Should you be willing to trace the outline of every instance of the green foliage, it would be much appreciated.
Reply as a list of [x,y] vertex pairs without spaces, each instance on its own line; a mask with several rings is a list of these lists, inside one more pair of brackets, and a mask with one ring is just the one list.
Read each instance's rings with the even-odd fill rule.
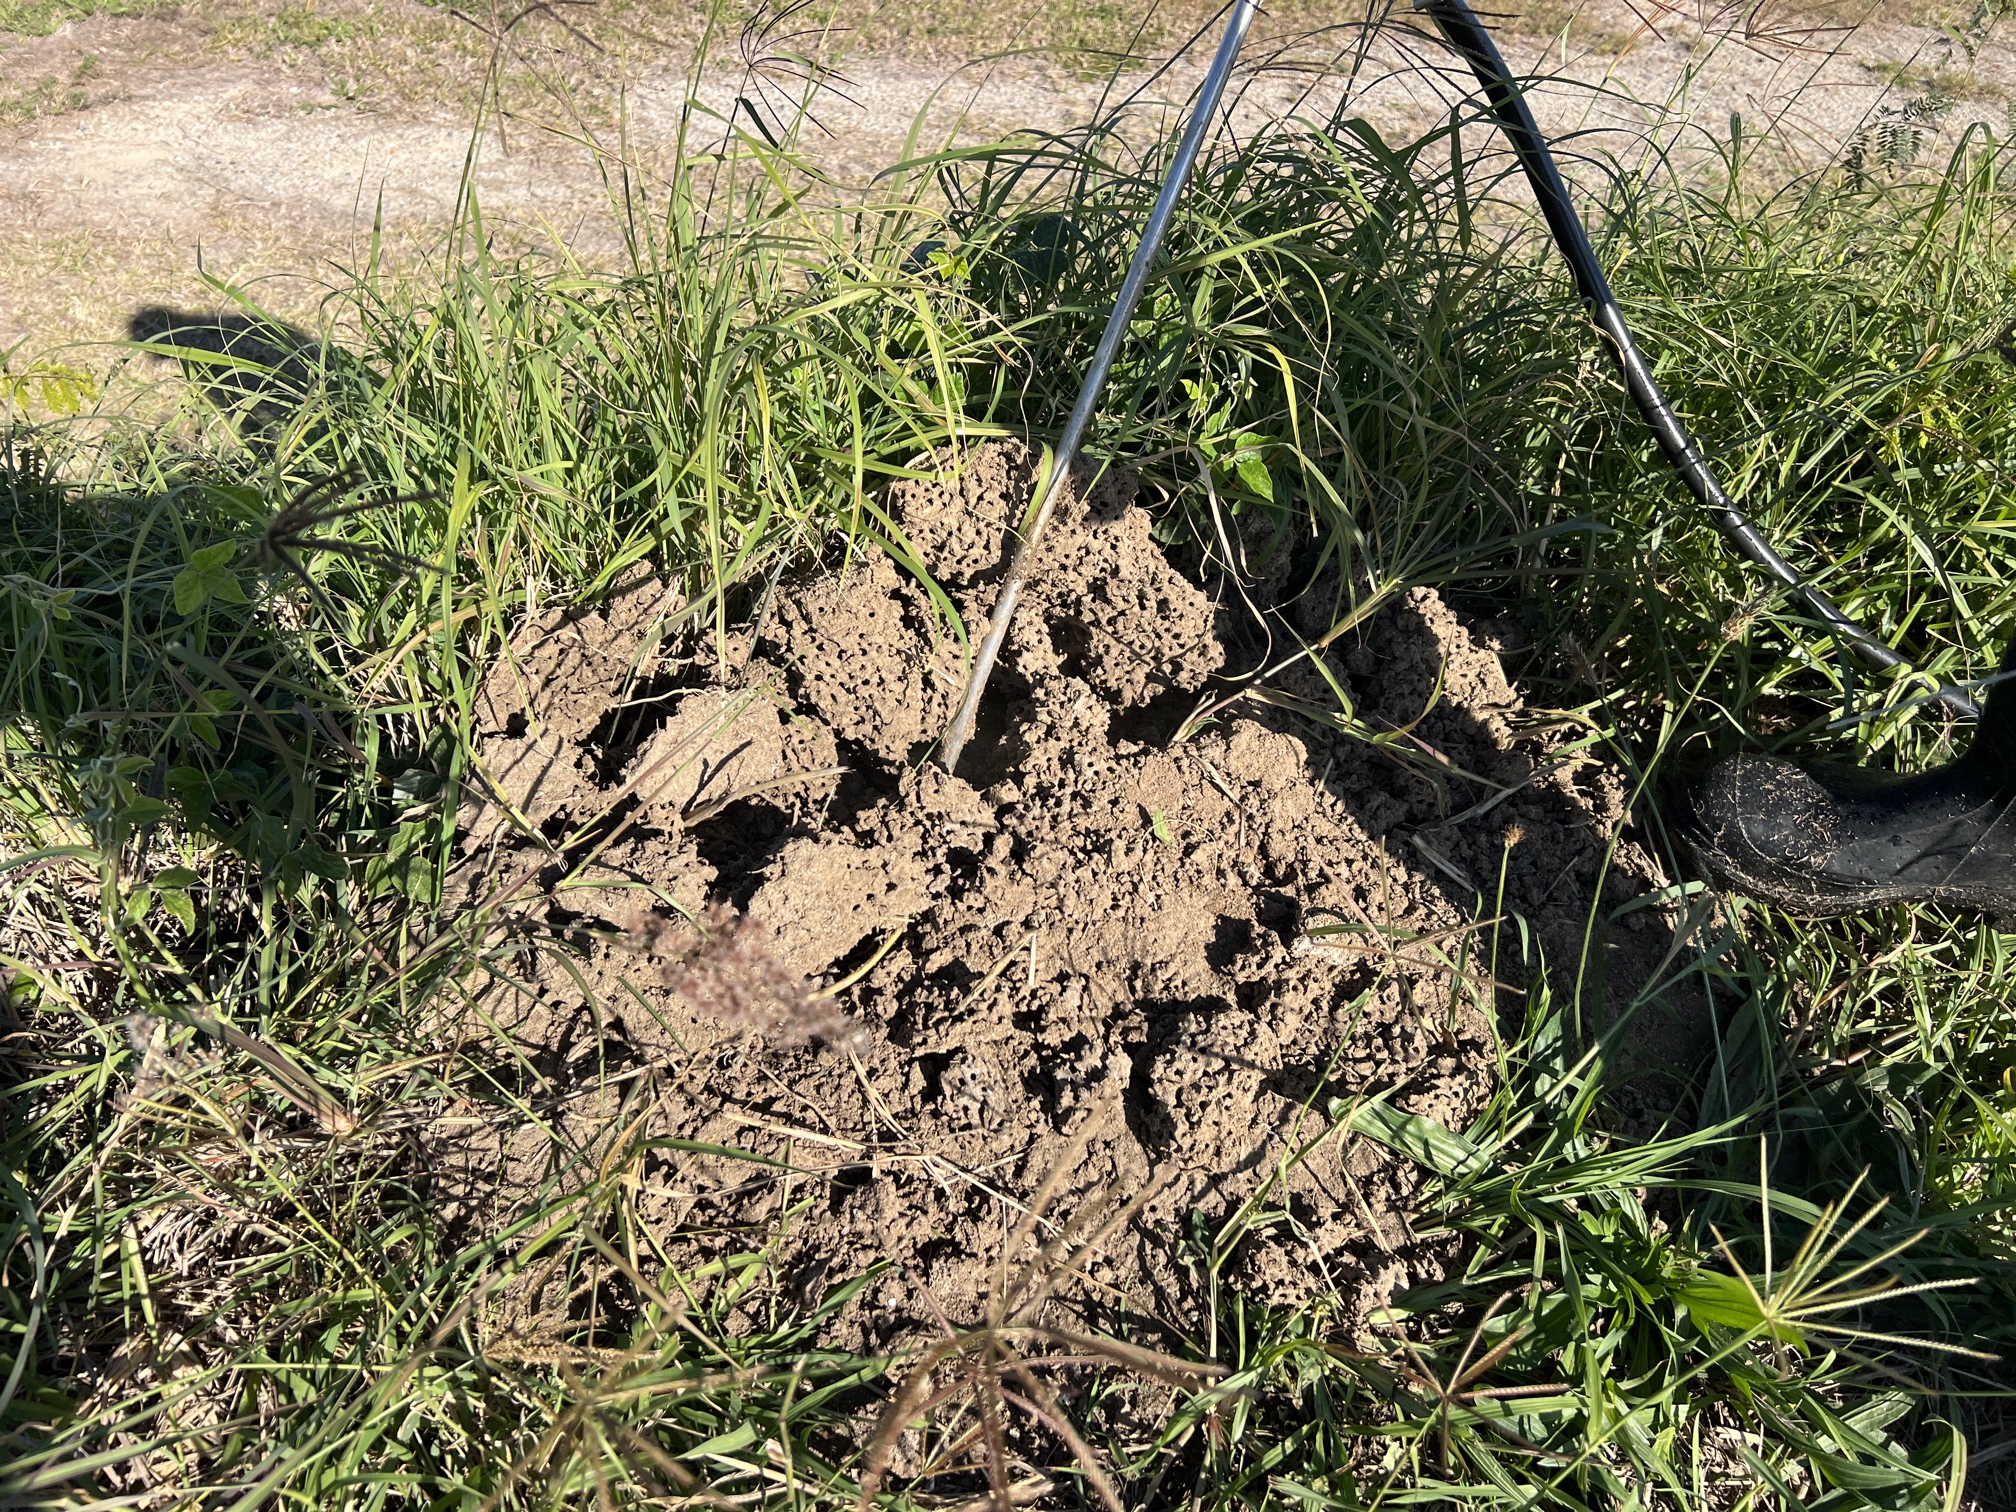
[[43,360],[31,364],[20,374],[11,374],[0,363],[0,415],[12,419],[14,411],[27,412],[32,399],[51,415],[64,418],[75,418],[85,406],[97,399],[97,384],[90,373],[60,362]]
[[122,16],[144,14],[160,5],[163,0],[0,0],[0,33],[14,33],[26,36],[47,36],[67,23],[96,15]]
[[[436,287],[388,277],[370,260],[333,293],[308,398],[270,425],[205,409],[185,428],[138,426],[81,379],[9,431],[0,459],[0,825],[5,825],[10,1086],[0,1205],[0,1498],[62,1506],[173,1482],[312,1504],[541,1506],[693,1495],[851,1504],[892,1362],[829,1349],[826,1331],[866,1281],[789,1297],[760,1238],[693,1273],[661,1272],[633,1181],[644,1083],[615,1081],[593,1131],[571,1133],[533,1068],[449,1033],[520,967],[508,889],[457,899],[446,888],[479,674],[526,612],[594,597],[640,560],[682,581],[696,615],[724,635],[774,571],[852,548],[914,559],[878,492],[949,440],[1058,429],[1167,149],[1113,134],[972,148],[908,165],[844,211],[821,210],[785,146],[754,135],[613,196],[631,255],[619,271],[496,256],[472,194]],[[1124,1495],[1146,1504],[1937,1507],[1955,1502],[1974,1408],[2016,1345],[2016,1038],[2006,937],[1926,910],[1819,925],[1700,904],[1671,966],[1734,1004],[1696,1104],[1654,1132],[1615,1115],[1618,1071],[1566,987],[1504,1027],[1499,1092],[1475,1127],[1452,1131],[1377,1101],[1309,1109],[1313,1139],[1374,1138],[1422,1165],[1432,1219],[1461,1253],[1449,1278],[1398,1296],[1368,1345],[1326,1307],[1272,1311],[1225,1291],[1181,1351],[1230,1374],[1170,1392],[1145,1428],[1122,1350],[1090,1365],[1071,1409]],[[1872,683],[1723,552],[1659,466],[1519,207],[1458,176],[1481,132],[1460,120],[1396,146],[1351,118],[1285,126],[1208,156],[1116,369],[1094,447],[1134,465],[1161,494],[1160,534],[1180,553],[1209,551],[1226,521],[1313,538],[1342,624],[1427,581],[1531,628],[1526,687],[1582,722],[1640,784],[1640,821],[1656,824],[1653,783],[1683,750],[1812,741],[1839,715],[1857,756],[1917,763],[1945,741],[1909,679]],[[1839,599],[1941,677],[1985,672],[2011,619],[2009,206],[2000,146],[1976,138],[1931,180],[1852,188],[1835,175],[1760,194],[1738,145],[1715,194],[1619,173],[1605,226],[1608,261],[1663,378],[1755,517]],[[493,1233],[451,1223],[404,1153],[416,1127],[536,1119],[560,1133],[537,1200]],[[1264,1204],[1194,1236],[1197,1274],[1214,1278]],[[551,1288],[584,1302],[536,1337],[512,1324]],[[1518,920],[1498,921],[1492,950],[1523,951]]]
[[242,604],[249,602],[229,564],[238,551],[237,542],[226,541],[195,550],[190,559],[190,565],[177,574],[172,587],[174,609],[177,614],[190,615],[214,599],[225,603]]
[[1653,467],[1650,441],[1620,411],[1588,419],[1568,447],[1535,458],[1561,480],[1565,509],[1597,512],[1615,531],[1591,543],[1581,633],[1600,646],[1619,680],[1658,691],[1667,707],[1707,701],[1694,722],[1724,748],[1749,733],[1811,741],[1826,720],[1845,716],[1865,749],[1925,760],[1945,735],[1913,700],[1937,680],[1992,673],[2013,614],[2006,492],[2016,371],[2003,354],[2016,309],[2003,148],[1975,133],[1929,183],[1856,190],[1831,177],[1751,196],[1735,147],[1728,150],[1731,187],[1720,192],[1618,190],[1608,250],[1627,311],[1735,498],[1852,614],[1907,651],[1923,676],[1871,683],[1854,661],[1827,653],[1785,600],[1722,553],[1712,523],[1685,509],[1680,490]]

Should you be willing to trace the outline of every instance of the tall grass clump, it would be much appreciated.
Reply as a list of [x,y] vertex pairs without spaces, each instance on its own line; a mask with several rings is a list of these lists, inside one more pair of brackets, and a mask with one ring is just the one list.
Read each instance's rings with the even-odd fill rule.
[[[607,155],[617,261],[501,252],[472,193],[431,277],[393,276],[371,256],[329,292],[313,390],[282,420],[150,420],[121,374],[74,420],[9,415],[0,494],[0,783],[9,1077],[0,1179],[0,1495],[31,1506],[131,1500],[503,1507],[684,1500],[853,1505],[866,1475],[885,1501],[940,1506],[868,1464],[882,1409],[931,1383],[827,1338],[870,1277],[799,1297],[773,1275],[762,1235],[687,1273],[663,1266],[637,1202],[641,1084],[609,1077],[605,1119],[583,1132],[544,1066],[457,1034],[547,941],[521,904],[553,879],[450,886],[480,675],[529,616],[596,597],[640,564],[679,586],[675,620],[724,636],[776,576],[880,550],[921,572],[879,489],[989,435],[1054,436],[1153,194],[1167,140],[1125,112],[1086,132],[914,155],[862,194],[842,195],[774,132],[732,131],[694,104],[678,159],[654,179]],[[1502,1038],[1499,1093],[1477,1126],[1453,1131],[1372,1103],[1314,1109],[1328,1135],[1377,1139],[1424,1167],[1423,1213],[1465,1244],[1457,1274],[1399,1297],[1370,1344],[1325,1308],[1265,1309],[1214,1284],[1255,1209],[1184,1241],[1216,1304],[1145,1397],[1126,1344],[1093,1353],[1063,1401],[1100,1470],[1049,1483],[1057,1505],[1095,1484],[1134,1504],[1957,1507],[1971,1454],[1993,1471],[2016,1281],[2009,1215],[2016,1107],[2005,938],[1986,923],[1920,910],[1816,927],[1673,883],[1691,926],[1671,965],[1715,994],[1721,1035],[1696,1094],[1654,1128],[1618,1116],[1608,1053],[1541,984]],[[1194,562],[1233,539],[1287,542],[1296,588],[1329,593],[1340,625],[1422,582],[1529,628],[1528,700],[1584,727],[1638,779],[1637,822],[1656,829],[1657,779],[1687,750],[1830,740],[1876,760],[1927,760],[1945,735],[1906,684],[1876,686],[1724,557],[1631,421],[1475,120],[1392,142],[1344,109],[1223,143],[1202,164],[1122,356],[1092,447],[1150,482],[1161,537]],[[1765,183],[1737,145],[1716,187],[1620,170],[1602,217],[1607,258],[1667,385],[1754,515],[1841,600],[1942,676],[1986,669],[2009,604],[2004,149],[1974,137],[1930,181]],[[453,1179],[427,1156],[433,1130],[543,1129],[537,1196],[489,1228],[443,1219]],[[1517,920],[1495,920],[1508,961],[1523,949]]]
[[[284,456],[290,470],[357,465],[401,491],[443,487],[465,464],[498,559],[569,581],[588,559],[604,583],[641,558],[702,567],[695,593],[743,580],[777,558],[814,551],[837,528],[879,534],[872,487],[950,440],[1055,432],[1158,184],[1161,141],[1108,124],[1088,134],[926,158],[869,201],[818,213],[773,186],[798,166],[757,140],[724,164],[697,156],[674,175],[664,199],[620,201],[629,266],[619,274],[492,257],[478,236],[426,303],[367,274],[332,297],[339,321],[363,333],[340,399],[344,417]],[[1259,512],[1274,529],[1300,519],[1339,544],[1349,583],[1397,583],[1457,572],[1483,542],[1517,538],[1531,523],[1525,500],[1488,440],[1560,357],[1542,337],[1559,301],[1507,272],[1502,249],[1473,231],[1471,195],[1443,170],[1454,128],[1396,148],[1363,122],[1341,115],[1214,155],[1201,168],[1102,411],[1094,451],[1148,468],[1180,503],[1171,534],[1199,531],[1208,478],[1233,513]]]
[[[2011,619],[2006,517],[2015,286],[2012,282],[2006,146],[1978,128],[1965,134],[1936,174],[1883,182],[1842,174],[1780,184],[1748,167],[1755,143],[1725,144],[1720,189],[1669,178],[1620,181],[1609,209],[1607,253],[1626,305],[1736,497],[1848,611],[1910,654],[1921,675],[1872,686],[1854,661],[1822,650],[1777,596],[1718,549],[1710,523],[1677,506],[1679,494],[1646,465],[1650,445],[1619,411],[1535,460],[1571,483],[1562,507],[1595,513],[1616,530],[1587,552],[1613,612],[1626,595],[1683,619],[1651,621],[1644,653],[1667,660],[1655,680],[1675,699],[1710,666],[1724,745],[1753,714],[1764,735],[1810,739],[1820,721],[1861,714],[1879,748],[1902,738],[1914,758],[1944,732],[1916,699],[1936,680],[1986,676],[1998,661]],[[1620,679],[1635,647],[1610,648]],[[1592,609],[1588,632],[1607,642]]]

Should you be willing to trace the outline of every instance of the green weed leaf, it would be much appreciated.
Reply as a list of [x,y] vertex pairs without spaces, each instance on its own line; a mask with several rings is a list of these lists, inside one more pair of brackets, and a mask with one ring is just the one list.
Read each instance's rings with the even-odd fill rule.
[[1699,1324],[1710,1324],[1743,1333],[1768,1332],[1774,1339],[1801,1349],[1805,1347],[1804,1337],[1781,1322],[1769,1324],[1759,1308],[1757,1293],[1736,1276],[1703,1270],[1676,1292],[1677,1299],[1685,1304],[1691,1317]]
[[372,858],[366,868],[366,888],[375,897],[395,892],[420,901],[433,901],[433,867],[429,850],[435,827],[428,819],[399,826],[392,832],[389,845],[383,854]]
[[1242,435],[1238,441],[1233,460],[1237,475],[1242,485],[1250,492],[1270,503],[1275,502],[1272,478],[1263,454],[1264,443],[1253,435]]
[[228,566],[238,549],[236,542],[223,542],[199,549],[193,553],[188,564],[176,577],[173,584],[173,598],[176,611],[184,615],[190,615],[213,599],[228,603],[246,603],[246,595]]
[[46,410],[59,417],[69,419],[77,417],[85,404],[95,400],[99,391],[95,377],[88,371],[49,361],[36,361],[21,374],[12,375],[0,368],[0,394],[8,404],[25,410],[28,393],[32,387]]
[[297,860],[304,872],[331,881],[343,881],[348,875],[347,866],[341,857],[323,847],[311,842],[306,842],[294,852],[293,859]]
[[1480,1173],[1492,1164],[1491,1152],[1432,1120],[1416,1115],[1408,1114],[1377,1101],[1362,1103],[1352,1110],[1343,1100],[1332,1101],[1332,1117],[1343,1117],[1360,1132],[1413,1159],[1451,1181]]
[[161,799],[143,795],[136,795],[123,804],[118,813],[119,819],[129,825],[142,826],[158,822],[166,817],[170,811],[170,805]]
[[196,926],[196,914],[193,902],[186,892],[174,888],[162,887],[156,890],[162,907],[183,927],[184,931],[193,934]]
[[166,777],[166,786],[181,803],[187,822],[193,826],[199,826],[208,821],[213,800],[210,781],[200,769],[185,764],[170,769]]

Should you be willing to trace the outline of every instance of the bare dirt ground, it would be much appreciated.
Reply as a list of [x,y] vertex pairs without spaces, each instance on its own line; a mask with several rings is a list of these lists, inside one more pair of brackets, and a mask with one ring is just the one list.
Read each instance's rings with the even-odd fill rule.
[[[1334,622],[1339,584],[1282,543],[1250,542],[1244,584],[1174,570],[1123,474],[1061,510],[956,777],[925,759],[961,688],[961,649],[916,581],[879,556],[780,593],[758,631],[719,653],[666,632],[681,606],[647,577],[602,610],[528,624],[478,701],[479,755],[488,793],[465,814],[463,886],[481,896],[534,871],[551,892],[526,923],[559,943],[506,968],[449,1033],[502,1067],[533,1066],[565,1117],[478,1120],[428,1150],[447,1217],[498,1226],[595,1170],[611,1138],[656,1141],[643,1173],[653,1230],[687,1275],[775,1235],[779,1270],[806,1295],[882,1261],[893,1268],[854,1323],[874,1346],[926,1315],[916,1286],[960,1309],[985,1296],[1011,1228],[1051,1172],[1070,1199],[1045,1220],[1088,1236],[1130,1197],[1140,1212],[1084,1265],[1095,1303],[1167,1321],[1196,1315],[1200,1265],[1187,1223],[1221,1234],[1244,1208],[1257,1219],[1231,1250],[1231,1274],[1247,1293],[1290,1305],[1337,1294],[1361,1328],[1403,1288],[1441,1278],[1449,1241],[1415,1234],[1420,1172],[1339,1116],[1361,1098],[1465,1128],[1496,1084],[1496,1020],[1522,1014],[1540,987],[1617,1008],[1647,998],[1645,1046],[1686,1029],[1687,1009],[1660,996],[1680,947],[1658,864],[1629,834],[1622,773],[1572,749],[1561,721],[1522,707],[1496,657],[1497,626],[1466,624],[1427,588],[1405,593],[1323,654],[1365,719],[1412,735],[1388,751],[1226,692],[1269,643],[1254,602],[1313,640]],[[970,627],[991,610],[1036,469],[1028,447],[1001,442],[945,464],[947,480],[898,485],[891,508]],[[528,1296],[499,1325],[534,1348],[545,1306]],[[1276,684],[1316,697],[1326,678],[1305,664]],[[1616,921],[1583,948],[1591,915]]]
[[[241,4],[77,20],[44,37],[0,36],[0,352],[116,339],[127,311],[145,303],[216,304],[202,273],[248,288],[274,311],[312,320],[317,292],[338,268],[359,266],[379,225],[387,257],[410,264],[436,245],[455,208],[489,44],[474,29],[414,0],[355,0],[338,8]],[[1861,131],[1879,153],[1933,155],[1971,123],[2007,124],[2016,63],[1992,36],[1873,22],[1848,33],[1809,21],[1746,43],[1672,16],[1650,31],[1618,0],[1596,0],[1569,16],[1528,12],[1503,22],[1512,62],[1552,78],[1536,99],[1542,123],[1586,157],[1642,152],[1648,128],[1695,122],[1726,132],[1730,114],[1780,121],[1797,167],[1827,162]],[[563,241],[591,258],[615,252],[595,157],[574,136],[599,110],[604,141],[613,141],[611,102],[627,101],[627,151],[647,166],[671,150],[692,51],[691,42],[633,31],[577,78],[561,34],[524,49],[505,127],[482,138],[475,177],[491,227],[527,246]],[[1082,124],[1111,96],[1086,62],[1027,55],[962,65],[955,39],[893,52],[846,55],[804,146],[842,182],[860,183],[900,158],[914,122],[924,143]],[[1359,38],[1335,28],[1317,35],[1278,28],[1251,45],[1234,130],[1292,110],[1327,111],[1348,87],[1354,108],[1387,132],[1415,132],[1444,115],[1455,89],[1433,48],[1399,26],[1373,37],[1348,85],[1315,69]],[[1194,54],[1159,76],[1123,74],[1118,92],[1178,102],[1202,67]],[[702,93],[723,109],[751,89],[740,61],[716,67]],[[582,86],[586,115],[573,120],[536,86],[540,76]],[[110,360],[103,351],[71,354],[88,368]]]

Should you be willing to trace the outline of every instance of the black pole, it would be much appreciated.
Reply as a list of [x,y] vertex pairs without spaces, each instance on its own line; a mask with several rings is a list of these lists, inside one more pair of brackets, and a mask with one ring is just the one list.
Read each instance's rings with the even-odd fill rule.
[[[1880,668],[1909,667],[1908,659],[1851,619],[1825,594],[1804,580],[1726,495],[1688,431],[1656,383],[1625,322],[1549,148],[1520,89],[1489,34],[1464,0],[1419,0],[1453,49],[1463,56],[1482,85],[1491,116],[1508,139],[1582,299],[1609,342],[1631,398],[1654,433],[1670,465],[1700,504],[1712,511],[1733,549],[1783,582],[1814,616],[1855,647],[1865,660]],[[1977,719],[1980,708],[1960,689],[1943,685],[1935,695],[1955,716]]]

